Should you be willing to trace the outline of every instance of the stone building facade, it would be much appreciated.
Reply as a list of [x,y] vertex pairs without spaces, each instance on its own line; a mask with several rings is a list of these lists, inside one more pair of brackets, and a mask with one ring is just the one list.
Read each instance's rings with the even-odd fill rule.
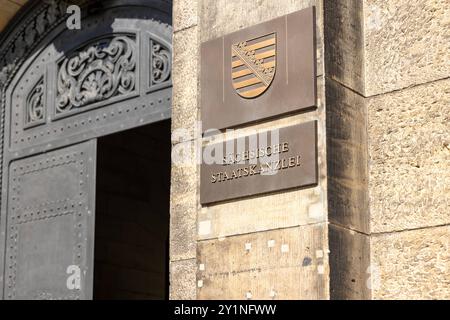
[[[171,240],[172,298],[244,298],[248,295],[256,298],[303,299],[423,299],[450,298],[449,225],[450,173],[449,132],[450,126],[449,81],[450,69],[449,22],[450,11],[444,1],[257,1],[218,1],[198,0],[195,6],[192,1],[174,1],[174,93],[172,127],[192,125],[202,111],[199,99],[199,46],[204,41],[314,5],[317,9],[317,59],[318,111],[292,115],[240,128],[241,133],[248,129],[284,126],[313,119],[319,120],[319,185],[312,189],[277,193],[205,207],[198,205],[198,167],[173,169],[172,175]],[[208,233],[200,233],[202,222],[211,225]],[[285,243],[291,249],[284,254],[280,248]],[[311,264],[303,266],[304,257],[311,257]],[[275,239],[276,248],[269,248],[267,242]],[[252,243],[252,250],[245,251],[245,243]]]
[[[153,129],[145,133],[156,144],[151,148],[158,148],[162,142],[155,138],[165,132],[164,125],[156,127],[161,120],[170,118],[172,132],[185,129],[189,135],[171,137],[172,156],[181,150],[192,160],[184,165],[171,164],[170,187],[151,201],[171,197],[166,207],[159,210],[170,212],[168,258],[169,277],[165,295],[173,299],[450,299],[450,8],[445,0],[384,1],[262,0],[256,1],[234,0],[150,1],[168,9],[163,15],[172,17],[164,22],[172,33],[171,92],[171,114],[138,122],[76,140],[80,142],[90,139],[98,140],[111,133],[147,124]],[[204,137],[196,131],[202,113],[201,92],[201,44],[207,41],[315,5],[316,35],[317,108],[238,126],[232,136],[226,133]],[[313,120],[318,122],[318,182],[317,186],[275,192],[205,205],[200,204],[200,169],[197,148],[212,140],[223,141],[253,132],[299,124]],[[20,18],[28,17],[33,6],[28,1],[2,0],[0,12],[0,28],[4,28],[0,52],[2,108],[9,108],[5,98],[15,61],[7,55],[7,50],[18,50],[19,46],[10,39],[19,32]],[[14,154],[3,140],[2,238],[10,209],[5,202],[10,186],[6,185],[5,171]],[[145,279],[154,279],[158,272],[147,266]],[[153,161],[163,168],[164,162],[144,153],[141,158]],[[109,146],[127,141],[120,138],[104,144]],[[28,53],[19,53],[26,60],[33,56],[35,49]],[[34,152],[27,149],[16,158],[23,158]],[[79,1],[82,10],[89,7],[88,1]],[[117,150],[105,148],[112,159]],[[60,11],[59,24],[64,24],[64,12]],[[83,19],[99,13],[93,9]],[[155,293],[145,292],[150,297],[162,297]],[[151,91],[142,101],[153,98]],[[155,225],[162,226],[166,220],[162,219]],[[50,6],[60,1],[47,1]],[[145,256],[147,260],[159,258]],[[144,211],[151,208],[139,206]]]

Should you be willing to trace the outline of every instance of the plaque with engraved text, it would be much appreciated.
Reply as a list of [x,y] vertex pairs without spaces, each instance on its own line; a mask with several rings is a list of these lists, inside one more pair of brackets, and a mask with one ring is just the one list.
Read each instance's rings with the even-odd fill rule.
[[201,170],[201,203],[204,204],[286,189],[316,185],[318,180],[317,157],[317,121],[311,121],[278,129],[278,134],[274,131],[269,131],[203,147],[203,156],[206,160],[208,154],[221,159],[211,164],[202,163]]

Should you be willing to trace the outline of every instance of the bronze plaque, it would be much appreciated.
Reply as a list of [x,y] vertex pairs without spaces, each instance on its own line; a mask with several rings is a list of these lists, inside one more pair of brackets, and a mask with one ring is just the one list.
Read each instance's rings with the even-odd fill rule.
[[[317,184],[318,179],[317,158],[317,120],[282,128],[274,131],[269,131],[203,147],[203,160],[201,168],[201,204],[216,202],[252,195],[299,187],[309,186]],[[215,157],[216,161],[210,162]]]
[[235,32],[219,38],[201,44],[201,110],[204,130],[213,129],[223,129],[250,122],[308,108],[316,108],[315,9],[311,7],[285,16]]

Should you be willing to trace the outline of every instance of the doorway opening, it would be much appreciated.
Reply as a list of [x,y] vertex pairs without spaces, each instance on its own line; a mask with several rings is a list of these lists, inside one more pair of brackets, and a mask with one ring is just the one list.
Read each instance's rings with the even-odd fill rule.
[[170,119],[152,124],[100,138],[97,145],[97,168],[94,272],[94,299],[168,299],[169,277],[168,267],[169,263],[168,249],[169,227],[171,148],[170,133]]

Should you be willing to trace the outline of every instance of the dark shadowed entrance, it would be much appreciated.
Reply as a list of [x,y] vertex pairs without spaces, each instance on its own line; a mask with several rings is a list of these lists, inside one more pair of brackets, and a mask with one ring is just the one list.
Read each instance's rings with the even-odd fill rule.
[[170,120],[157,123],[115,134],[98,139],[97,152],[97,177],[94,269],[94,299],[163,299],[168,297],[168,242],[170,175]]

